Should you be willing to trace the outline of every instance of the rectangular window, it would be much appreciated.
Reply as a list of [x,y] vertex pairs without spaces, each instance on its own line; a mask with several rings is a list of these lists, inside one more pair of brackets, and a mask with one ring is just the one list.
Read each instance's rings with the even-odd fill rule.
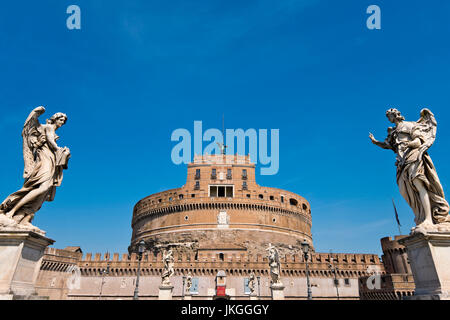
[[210,186],[210,197],[217,197],[218,191],[218,190],[217,186]]
[[196,181],[195,186],[196,187],[193,189],[198,190],[200,189],[200,186],[199,181]]
[[249,278],[244,278],[244,294],[250,294],[251,292],[251,291],[248,285],[249,283]]
[[350,279],[349,278],[345,278],[344,280],[344,284],[348,286],[350,285]]
[[232,170],[231,169],[227,169],[227,179],[232,179]]
[[200,169],[196,169],[195,179],[200,179]]
[[198,287],[199,279],[197,278],[192,278],[192,284],[190,289],[190,293],[193,294],[198,294]]
[[211,177],[212,179],[216,179],[217,175],[216,173],[216,169],[214,168],[213,168],[211,173]]
[[233,197],[233,187],[229,186],[227,187],[226,188],[226,197]]
[[219,186],[218,189],[218,197],[225,197],[225,186]]
[[284,203],[284,196],[281,196],[280,198],[282,203]]
[[242,179],[247,179],[247,169],[243,169],[242,172]]
[[247,190],[248,189],[247,182],[245,181],[243,181],[243,186],[242,184],[243,190]]
[[210,197],[233,197],[233,186],[210,186],[209,189],[209,193]]

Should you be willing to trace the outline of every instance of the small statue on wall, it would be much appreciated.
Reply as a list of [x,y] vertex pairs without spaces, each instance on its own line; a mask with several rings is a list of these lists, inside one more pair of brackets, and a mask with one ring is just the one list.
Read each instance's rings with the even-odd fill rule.
[[171,249],[168,250],[163,252],[163,259],[164,267],[162,275],[162,285],[167,286],[171,286],[171,283],[170,278],[174,273],[174,262],[173,253]]
[[266,249],[268,252],[268,256],[270,271],[271,280],[272,284],[281,284],[280,276],[281,274],[281,266],[279,258],[279,253],[276,247],[274,247],[270,242],[269,245],[267,249]]
[[256,286],[256,277],[254,272],[252,271],[250,274],[248,283],[248,287],[250,290],[250,295],[254,295],[255,294]]
[[185,292],[189,294],[192,287],[192,273],[189,271],[186,277],[186,287]]
[[377,141],[371,133],[368,135],[372,143],[384,149],[389,149],[393,151],[397,154],[397,182],[400,192],[414,212],[416,226],[411,232],[439,231],[450,230],[450,226],[449,205],[445,199],[444,192],[433,163],[427,151],[435,141],[437,125],[434,115],[430,110],[425,108],[420,111],[420,118],[417,122],[403,121],[405,119],[397,109],[390,109],[386,111],[386,117],[396,126],[388,128],[388,135],[384,142]]
[[63,178],[63,170],[67,169],[70,156],[70,150],[66,147],[59,147],[56,142],[59,138],[56,134],[56,130],[65,124],[67,120],[67,116],[63,113],[56,113],[43,124],[39,123],[38,118],[45,112],[45,108],[41,106],[36,108],[30,113],[25,122],[22,133],[23,141],[24,172],[23,176],[25,180],[23,187],[21,189],[10,195],[0,204],[0,227],[14,227],[42,232],[31,224],[35,214],[41,207],[45,201],[53,201],[55,195],[56,187],[60,186]]

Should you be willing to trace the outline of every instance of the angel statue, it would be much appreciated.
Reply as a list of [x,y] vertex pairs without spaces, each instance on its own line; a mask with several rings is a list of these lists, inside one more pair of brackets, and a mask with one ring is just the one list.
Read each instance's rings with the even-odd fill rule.
[[171,285],[170,277],[174,274],[174,262],[173,253],[171,249],[167,250],[169,251],[164,251],[163,256],[164,269],[162,275],[162,285],[169,286]]
[[444,192],[431,158],[427,151],[435,141],[437,124],[433,113],[429,109],[423,108],[420,113],[420,119],[416,122],[408,121],[404,121],[404,118],[397,109],[390,109],[386,111],[386,115],[390,122],[396,125],[388,129],[388,135],[384,142],[377,141],[370,132],[369,137],[374,144],[384,149],[390,149],[397,154],[397,182],[400,192],[414,212],[416,227],[412,229],[412,233],[419,232],[450,230],[450,226],[449,205],[445,199]]
[[255,294],[256,284],[256,277],[254,272],[252,271],[250,274],[248,282],[248,287],[250,290],[250,295],[254,295]]
[[272,284],[281,284],[280,278],[281,270],[281,269],[278,250],[270,243],[269,242],[269,247],[265,250],[268,251],[268,255],[270,271],[271,279]]
[[24,171],[23,176],[25,180],[22,188],[9,196],[0,204],[0,226],[11,226],[38,231],[41,231],[32,225],[31,222],[35,214],[41,207],[44,201],[53,201],[55,195],[56,187],[61,185],[63,174],[63,169],[67,169],[68,163],[70,156],[70,151],[67,147],[62,148],[58,146],[56,142],[59,137],[55,134],[56,130],[65,124],[67,120],[67,116],[62,113],[56,113],[43,124],[39,124],[38,117],[45,112],[45,108],[41,106],[36,108],[30,113],[25,122],[22,133],[23,142]]
[[189,294],[192,286],[192,275],[191,271],[189,271],[186,277],[186,286],[185,293],[188,294]]

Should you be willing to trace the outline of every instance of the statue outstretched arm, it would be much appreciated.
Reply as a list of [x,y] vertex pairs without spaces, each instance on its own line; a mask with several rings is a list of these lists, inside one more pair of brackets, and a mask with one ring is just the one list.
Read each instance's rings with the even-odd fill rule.
[[369,138],[371,139],[372,143],[384,149],[392,149],[391,145],[385,140],[385,142],[381,142],[375,139],[372,133],[369,133]]

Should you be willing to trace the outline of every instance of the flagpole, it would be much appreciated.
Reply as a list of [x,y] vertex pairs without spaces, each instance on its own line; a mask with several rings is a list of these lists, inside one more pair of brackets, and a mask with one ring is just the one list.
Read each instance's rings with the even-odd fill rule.
[[393,197],[392,200],[392,202],[394,209],[395,216],[399,232],[399,235],[402,235],[401,230],[401,225],[399,219],[398,214],[394,201]]

